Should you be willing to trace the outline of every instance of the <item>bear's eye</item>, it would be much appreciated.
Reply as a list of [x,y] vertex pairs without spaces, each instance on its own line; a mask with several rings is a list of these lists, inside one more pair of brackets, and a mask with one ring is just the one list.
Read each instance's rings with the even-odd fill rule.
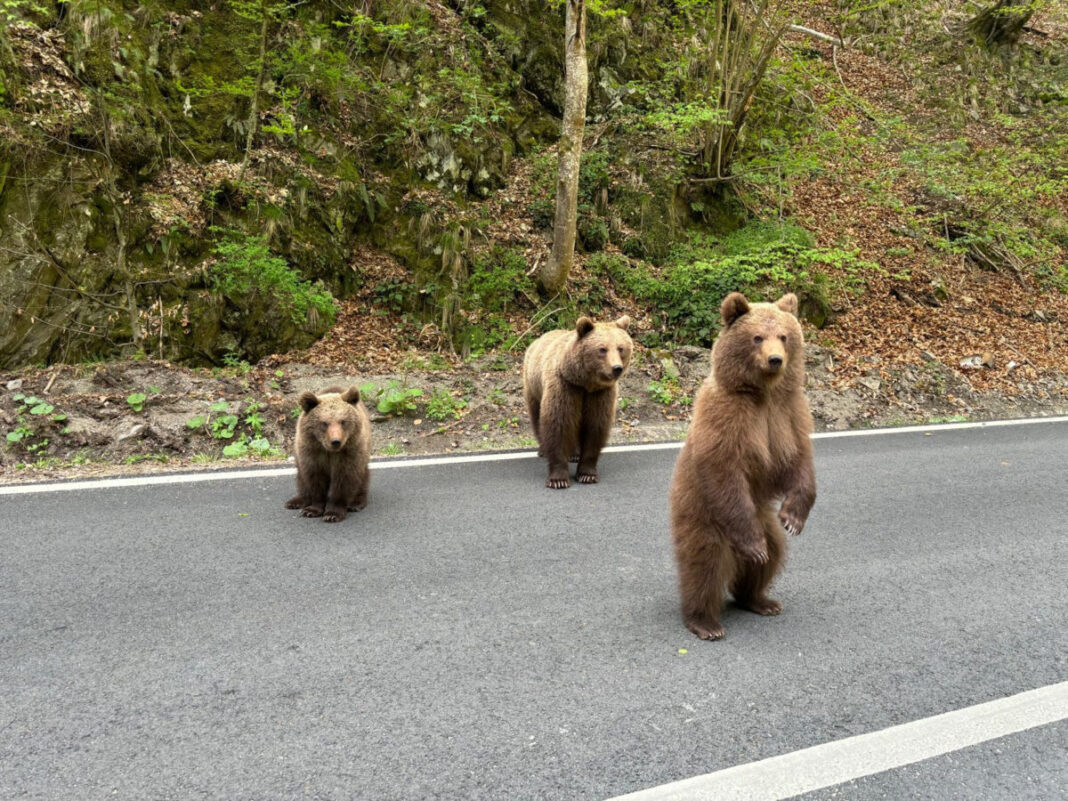
[[763,337],[758,335],[754,337],[754,341],[756,344],[760,344],[764,341]]
[[780,340],[784,343],[788,342],[787,341],[787,336],[785,335],[780,335]]
[[324,421],[320,423],[320,425],[321,429],[325,431],[328,427],[328,422]]
[[608,350],[607,347],[602,347],[599,349],[601,354],[603,355],[607,354]]

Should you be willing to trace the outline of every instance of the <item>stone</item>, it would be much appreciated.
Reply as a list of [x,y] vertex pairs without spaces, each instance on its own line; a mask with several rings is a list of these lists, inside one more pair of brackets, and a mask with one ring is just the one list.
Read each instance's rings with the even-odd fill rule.
[[139,438],[144,434],[148,427],[147,424],[141,423],[137,423],[124,433],[118,436],[117,441],[121,442],[132,439]]

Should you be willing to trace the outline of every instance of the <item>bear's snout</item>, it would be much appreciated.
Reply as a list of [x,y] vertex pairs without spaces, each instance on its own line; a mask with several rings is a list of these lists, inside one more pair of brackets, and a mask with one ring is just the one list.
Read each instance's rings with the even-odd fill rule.
[[621,364],[617,364],[612,367],[612,372],[614,376],[618,378],[622,374],[624,369]]
[[777,371],[783,366],[783,356],[774,353],[773,355],[769,356],[767,361],[769,369],[773,371]]

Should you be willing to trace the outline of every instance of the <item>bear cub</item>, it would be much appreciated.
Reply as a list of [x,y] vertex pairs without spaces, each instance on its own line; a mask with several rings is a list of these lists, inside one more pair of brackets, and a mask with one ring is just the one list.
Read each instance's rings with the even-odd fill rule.
[[587,316],[578,318],[575,330],[552,330],[535,340],[526,351],[522,370],[524,397],[535,436],[539,443],[539,454],[548,460],[547,488],[558,489],[570,487],[568,460],[577,454],[576,480],[588,484],[598,482],[597,461],[607,441],[616,411],[619,379],[629,365],[633,344],[628,332],[630,317],[624,316],[610,323],[596,323]]
[[676,464],[670,495],[671,521],[684,623],[699,639],[716,640],[725,634],[719,618],[728,588],[738,605],[761,615],[778,615],[783,607],[766,593],[782,563],[786,547],[785,533],[800,534],[817,495],[810,437],[813,422],[804,394],[804,357],[802,331],[797,319],[798,299],[789,293],[774,303],[749,303],[741,293],[729,293],[721,307],[723,327],[712,349],[712,371],[696,395],[692,424]]
[[344,520],[348,512],[363,509],[367,503],[369,484],[369,463],[371,448],[370,418],[356,386],[345,389],[330,387],[318,395],[311,392],[302,392],[299,401],[303,411],[297,423],[295,446],[298,494],[285,503],[287,509],[301,509],[304,517],[322,517],[324,522],[338,522]]

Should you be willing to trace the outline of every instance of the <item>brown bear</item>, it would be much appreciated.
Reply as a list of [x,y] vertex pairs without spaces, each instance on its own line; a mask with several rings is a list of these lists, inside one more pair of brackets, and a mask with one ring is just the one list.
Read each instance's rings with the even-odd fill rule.
[[371,446],[370,419],[357,387],[351,386],[345,390],[332,386],[318,395],[308,391],[301,394],[299,401],[303,411],[297,423],[295,446],[298,494],[285,503],[286,508],[294,509],[301,508],[304,517],[322,517],[324,522],[338,522],[344,520],[348,512],[363,509],[367,503],[369,484],[369,462]]
[[670,495],[671,520],[685,625],[701,639],[716,640],[725,634],[719,618],[728,588],[738,605],[762,615],[778,615],[783,607],[765,593],[784,559],[786,542],[784,530],[794,535],[801,533],[817,495],[810,437],[813,422],[803,391],[805,380],[802,330],[796,317],[799,300],[790,292],[774,303],[749,303],[740,292],[728,294],[721,306],[723,328],[712,348],[712,371],[698,391],[691,426],[676,464]]
[[578,459],[576,480],[588,484],[598,482],[597,463],[601,451],[606,443],[615,417],[619,380],[629,364],[633,344],[628,332],[630,317],[624,316],[610,323],[596,323],[584,315],[578,319],[574,330],[556,330],[548,332],[533,342],[526,351],[523,364],[523,384],[525,401],[541,456],[547,458],[549,471],[546,486],[553,489],[564,489],[570,486],[568,462],[577,453]]

